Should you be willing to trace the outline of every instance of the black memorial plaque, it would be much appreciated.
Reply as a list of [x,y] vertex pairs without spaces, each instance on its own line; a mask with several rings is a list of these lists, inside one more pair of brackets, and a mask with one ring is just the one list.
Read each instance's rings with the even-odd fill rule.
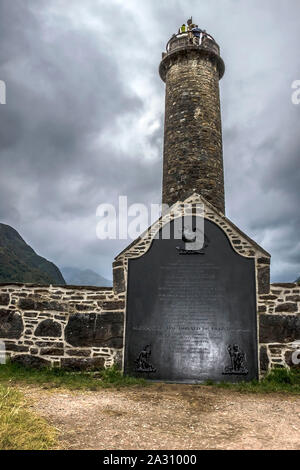
[[[205,241],[203,248],[187,251],[185,239],[155,239],[147,253],[139,258],[129,260],[128,273],[127,304],[125,346],[125,373],[154,380],[194,383],[208,380],[236,382],[243,380],[249,381],[258,377],[255,265],[254,259],[242,257],[233,250],[226,235],[215,223],[204,220]],[[174,220],[170,224],[171,234],[174,230]]]

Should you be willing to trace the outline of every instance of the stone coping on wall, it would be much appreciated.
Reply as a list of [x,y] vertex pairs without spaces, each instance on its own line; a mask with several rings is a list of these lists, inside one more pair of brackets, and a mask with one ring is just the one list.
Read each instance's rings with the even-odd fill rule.
[[186,216],[198,216],[211,221],[220,227],[226,235],[234,251],[241,256],[249,258],[254,258],[256,263],[256,273],[257,295],[269,293],[270,283],[270,261],[271,255],[234,225],[221,211],[216,208],[197,193],[194,193],[183,201],[179,201],[170,208],[139,237],[124,250],[116,256],[113,266],[113,271],[114,289],[116,293],[126,291],[128,266],[128,260],[143,256],[150,248],[155,237],[160,229],[175,219]]
[[[220,211],[198,194],[194,193],[182,201],[179,201],[175,204],[134,241],[115,257],[115,262],[126,258],[133,258],[138,257],[145,253],[149,248],[155,236],[160,229],[174,219],[188,215],[201,216],[217,224],[226,234],[234,250],[240,255],[248,257],[260,257],[271,258],[271,255],[243,232],[234,224]],[[203,206],[203,211],[197,212],[198,206]]]
[[0,288],[2,287],[11,286],[41,288],[50,288],[56,289],[58,288],[62,289],[81,290],[87,290],[100,291],[113,290],[113,287],[86,286],[72,285],[67,285],[69,284],[63,285],[48,284],[26,283],[12,282],[14,281],[10,282],[0,283]]

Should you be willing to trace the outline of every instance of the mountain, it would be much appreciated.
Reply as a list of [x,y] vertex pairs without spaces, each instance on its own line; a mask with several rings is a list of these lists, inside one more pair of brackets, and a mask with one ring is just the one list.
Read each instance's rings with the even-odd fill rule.
[[0,283],[13,282],[27,283],[65,285],[65,281],[60,271],[55,264],[36,254],[34,250],[27,244],[16,230],[10,226],[0,223]]
[[77,268],[69,267],[62,267],[61,271],[68,285],[96,286],[103,287],[112,287],[112,282],[93,271],[89,269],[82,270]]

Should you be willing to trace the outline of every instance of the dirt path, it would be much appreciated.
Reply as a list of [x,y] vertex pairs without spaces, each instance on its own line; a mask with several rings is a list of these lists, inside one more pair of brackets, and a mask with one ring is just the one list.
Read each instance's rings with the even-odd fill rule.
[[61,431],[61,447],[65,449],[163,449],[300,449],[300,397],[275,394],[270,395],[245,394],[202,386],[156,384],[148,388],[107,389],[97,392],[80,392],[59,391],[52,392],[30,387],[22,388],[33,408]]

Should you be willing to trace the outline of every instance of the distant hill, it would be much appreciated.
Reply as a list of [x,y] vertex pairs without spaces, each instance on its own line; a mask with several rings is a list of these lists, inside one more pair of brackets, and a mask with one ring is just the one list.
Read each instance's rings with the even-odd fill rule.
[[112,287],[112,282],[93,271],[89,269],[82,270],[77,268],[69,267],[62,267],[61,270],[67,284],[70,285],[94,286],[105,287]]
[[296,278],[296,282],[295,280],[296,283],[300,283],[300,275],[297,280]]
[[60,271],[55,264],[36,254],[34,250],[26,243],[15,229],[8,225],[0,223],[0,283],[11,282],[46,284],[64,285],[65,281]]

